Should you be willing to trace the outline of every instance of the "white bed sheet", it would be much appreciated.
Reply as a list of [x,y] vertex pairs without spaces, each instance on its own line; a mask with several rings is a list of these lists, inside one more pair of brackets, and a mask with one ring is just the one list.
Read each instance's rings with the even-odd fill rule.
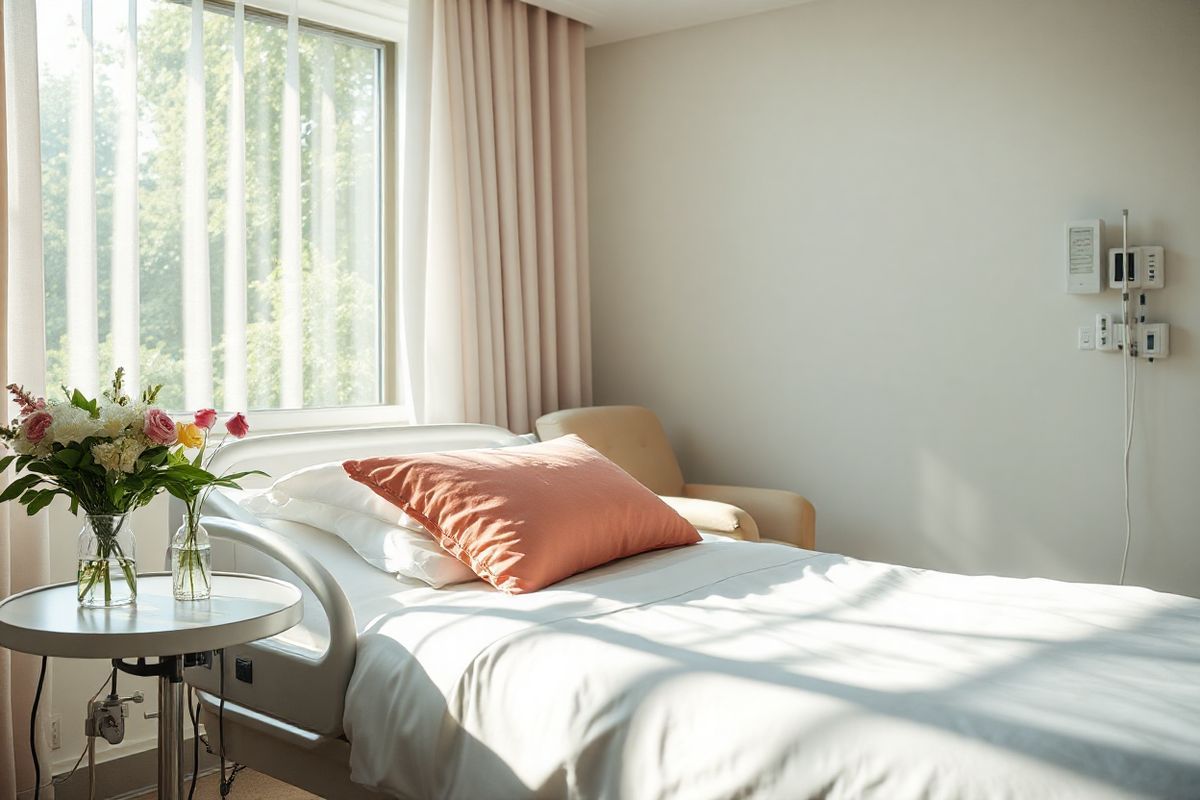
[[561,797],[612,798],[877,798],[1200,797],[1200,601],[1141,589],[934,573],[769,545],[707,537],[703,544],[626,559],[529,595],[509,597],[476,583],[440,590],[403,586],[383,597],[360,584],[352,591],[362,633],[345,715],[354,780],[401,796],[454,798]]

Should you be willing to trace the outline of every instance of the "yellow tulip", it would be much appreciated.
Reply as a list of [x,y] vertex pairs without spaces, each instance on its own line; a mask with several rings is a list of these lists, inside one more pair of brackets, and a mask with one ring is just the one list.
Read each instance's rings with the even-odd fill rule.
[[198,426],[193,423],[177,423],[178,429],[178,440],[180,444],[187,448],[199,448],[203,443],[203,435]]

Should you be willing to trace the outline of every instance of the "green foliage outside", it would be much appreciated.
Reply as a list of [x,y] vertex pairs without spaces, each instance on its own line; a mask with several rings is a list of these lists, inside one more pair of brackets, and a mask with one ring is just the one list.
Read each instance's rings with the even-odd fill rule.
[[[304,405],[310,407],[377,403],[380,398],[379,365],[379,50],[371,45],[302,28],[300,37],[301,191]],[[160,401],[167,408],[183,409],[182,264],[186,73],[191,11],[187,5],[152,0],[138,31],[140,326],[142,383],[163,385]],[[280,408],[280,319],[283,283],[280,262],[280,145],[287,33],[279,20],[248,16],[245,27],[247,363],[250,409]],[[41,86],[44,234],[48,387],[68,383],[69,343],[67,339],[67,233],[70,125],[75,62],[73,48],[69,58],[42,64]],[[213,5],[205,13],[209,263],[210,267],[215,406],[223,407],[226,215],[227,119],[232,70],[232,20],[227,10]],[[95,128],[97,255],[100,374],[115,368],[110,331],[112,310],[110,297],[113,218],[113,188],[119,125],[116,92],[122,57],[116,40],[95,42],[94,124]],[[322,99],[334,112],[336,139],[332,147],[320,141]],[[117,7],[97,4],[95,14],[119,13]],[[321,156],[332,153],[332,169],[321,169]],[[333,187],[322,185],[322,176],[334,175]]]

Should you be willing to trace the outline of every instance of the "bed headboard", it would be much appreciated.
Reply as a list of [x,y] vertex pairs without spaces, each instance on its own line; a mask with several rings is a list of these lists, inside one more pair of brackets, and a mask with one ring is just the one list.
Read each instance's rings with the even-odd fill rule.
[[507,446],[528,443],[528,439],[500,427],[476,424],[444,424],[440,425],[404,425],[306,431],[253,436],[226,444],[214,457],[210,469],[216,473],[254,469],[265,470],[271,477],[251,476],[240,483],[247,489],[268,486],[277,478],[301,468],[331,461],[376,456]]

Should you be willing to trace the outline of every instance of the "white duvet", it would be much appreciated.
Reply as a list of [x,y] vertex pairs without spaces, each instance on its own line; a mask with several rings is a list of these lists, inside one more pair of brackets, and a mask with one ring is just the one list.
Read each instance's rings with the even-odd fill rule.
[[1146,590],[926,572],[766,544],[750,544],[706,537],[704,544],[627,559],[532,594],[509,597],[474,584],[442,590],[412,589],[396,594],[390,610],[365,623],[345,714],[354,780],[408,798],[887,798],[1096,798],[1137,796],[1200,798],[1200,601]]

